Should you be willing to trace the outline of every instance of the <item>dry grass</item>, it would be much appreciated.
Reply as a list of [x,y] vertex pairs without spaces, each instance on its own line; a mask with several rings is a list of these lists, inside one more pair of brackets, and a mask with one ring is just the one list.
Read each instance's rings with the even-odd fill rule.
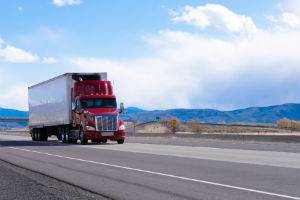
[[187,123],[186,125],[190,130],[192,132],[197,133],[201,133],[202,131],[201,124],[200,126],[200,121],[199,119],[196,119],[192,120],[193,121]]
[[[202,123],[197,118],[187,123],[182,122],[178,119],[170,116],[170,117],[161,118],[159,122],[151,123],[139,126],[140,123],[135,124],[137,125],[135,129],[133,129],[133,124],[130,122],[128,122],[126,127],[128,132],[145,133],[171,133],[192,134],[196,133],[205,134],[246,134],[269,135],[287,135],[285,134],[294,135],[300,135],[300,122],[292,120],[284,119],[280,120],[277,125],[273,124],[255,123],[257,124],[239,123],[227,124],[223,122],[223,123],[213,125]],[[176,120],[177,122],[175,127],[172,126],[171,121]],[[289,130],[284,130],[280,128],[289,128]]]
[[[165,133],[173,133],[177,132],[184,133],[201,133],[202,131],[201,125],[199,119],[195,119],[190,122],[186,123],[182,123],[180,119],[174,117],[170,117],[168,118],[162,118],[160,122],[161,124],[167,128]],[[176,120],[176,126],[172,126],[171,122],[172,120]]]
[[288,118],[284,118],[280,120],[279,120],[277,124],[278,127],[283,128],[289,128],[296,129],[300,129],[300,123],[299,121],[291,120],[286,119]]
[[247,123],[237,122],[233,122],[235,123],[231,123],[230,125],[234,125],[245,126],[255,126],[270,127],[276,127],[276,124],[268,123]]

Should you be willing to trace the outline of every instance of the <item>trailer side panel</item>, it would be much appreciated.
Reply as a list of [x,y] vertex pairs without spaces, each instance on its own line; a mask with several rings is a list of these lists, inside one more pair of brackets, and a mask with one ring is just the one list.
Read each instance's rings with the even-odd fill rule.
[[69,76],[62,76],[55,79],[44,83],[34,87],[30,87],[28,91],[29,99],[29,126],[34,127],[53,126],[70,124],[72,119],[71,116],[71,111],[70,90],[71,92],[70,84],[70,80],[71,81]]

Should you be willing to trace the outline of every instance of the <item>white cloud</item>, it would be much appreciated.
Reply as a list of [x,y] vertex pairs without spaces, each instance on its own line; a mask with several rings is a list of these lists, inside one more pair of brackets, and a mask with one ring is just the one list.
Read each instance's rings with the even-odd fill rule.
[[284,28],[281,26],[286,26],[290,28],[299,29],[300,25],[300,23],[299,16],[298,18],[295,14],[291,13],[284,12],[279,16],[278,17],[272,16],[267,16],[267,19],[273,23],[279,25],[279,28]]
[[281,12],[280,15],[276,16],[267,16],[267,20],[268,19],[273,23],[277,24],[280,27],[278,28],[282,28],[282,26],[286,26],[290,28],[299,29],[300,27],[300,22],[299,17],[300,19],[300,1],[298,0],[286,0],[277,4],[277,6]]
[[69,5],[77,5],[82,3],[82,0],[53,0],[53,4],[60,7],[62,6]]
[[44,57],[40,60],[37,54],[33,54],[24,50],[10,45],[6,45],[5,47],[2,47],[5,42],[4,41],[1,37],[0,40],[0,58],[3,57],[5,61],[12,63],[31,63],[35,62],[40,61],[40,63],[45,64],[56,63],[56,59],[53,57]]
[[18,11],[22,11],[23,9],[23,7],[19,6],[18,5],[18,9],[17,7]]
[[53,57],[43,57],[42,62],[44,64],[51,64],[56,63],[56,59]]
[[298,28],[300,27],[300,23],[299,16],[298,18],[295,14],[291,13],[283,13],[280,18],[280,21],[288,25],[293,28]]
[[299,86],[299,40],[299,31],[259,31],[252,37],[236,37],[231,40],[223,40],[185,32],[166,30],[154,35],[146,37],[147,41],[158,55],[147,58],[128,60],[110,60],[98,58],[89,58],[77,57],[70,60],[72,64],[78,67],[80,71],[108,71],[109,79],[115,81],[118,98],[130,105],[150,109],[172,108],[177,107],[192,108],[202,108],[206,107],[222,109],[229,109],[248,106],[278,104],[288,102],[298,102]]
[[209,28],[211,27],[223,31],[230,33],[239,33],[250,34],[256,32],[256,27],[251,18],[244,15],[240,15],[235,13],[231,11],[227,8],[221,5],[213,4],[207,4],[204,6],[193,7],[191,6],[186,6],[180,11],[176,12],[172,11],[171,14],[174,16],[172,20],[175,22],[184,22],[188,24],[193,25],[201,29]]
[[298,0],[283,0],[277,4],[277,6],[279,9],[279,10],[287,12],[293,13],[298,16],[300,15],[300,1]]
[[7,62],[18,63],[27,63],[34,62],[38,60],[38,56],[29,52],[26,52],[25,50],[12,46],[8,45],[5,48],[1,48],[0,51],[0,56],[4,57],[4,58]]
[[22,110],[28,110],[28,93],[27,91],[28,85],[24,84],[16,84],[18,85],[13,85],[8,87],[2,88],[5,90],[1,90],[0,101],[0,107],[15,109]]
[[188,108],[205,108],[229,109],[252,106],[261,106],[291,102],[299,102],[300,79],[299,74],[300,50],[299,30],[277,25],[266,29],[257,29],[251,18],[233,13],[224,6],[209,4],[204,6],[194,7],[187,6],[179,12],[170,12],[174,16],[172,20],[176,22],[183,21],[203,29],[210,27],[223,30],[230,33],[242,33],[229,37],[222,38],[204,35],[200,33],[191,33],[180,31],[164,30],[152,35],[143,36],[154,52],[151,57],[126,60],[111,60],[100,58],[91,58],[77,57],[69,59],[71,63],[78,71],[107,71],[110,80],[114,80],[118,99],[125,102],[130,106],[136,106],[148,109],[162,109],[179,107]]

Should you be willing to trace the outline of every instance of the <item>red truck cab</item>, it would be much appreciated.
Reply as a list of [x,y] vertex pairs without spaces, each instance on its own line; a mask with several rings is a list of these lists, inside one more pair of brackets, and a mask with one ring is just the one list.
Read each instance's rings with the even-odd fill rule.
[[[112,140],[116,141],[120,144],[124,143],[125,137],[126,135],[125,130],[125,126],[123,121],[119,119],[119,111],[117,107],[116,97],[114,96],[112,85],[110,81],[92,80],[86,80],[82,81],[78,81],[74,83],[73,99],[72,103],[73,121],[72,125],[74,129],[80,130],[79,135],[80,141],[82,144],[86,144],[88,140],[92,140],[92,142],[103,143],[107,142],[107,140]],[[121,112],[125,110],[122,103],[120,107]]]

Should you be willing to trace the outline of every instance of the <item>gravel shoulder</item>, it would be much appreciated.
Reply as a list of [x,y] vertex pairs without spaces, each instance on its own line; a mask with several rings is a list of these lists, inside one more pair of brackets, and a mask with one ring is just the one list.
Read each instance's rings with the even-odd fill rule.
[[101,200],[105,200],[110,199],[80,188],[63,182],[47,176],[13,165],[4,161],[0,160],[0,199],[7,200],[38,200],[43,199],[48,200],[57,199],[62,200],[81,199],[94,200],[98,199]]

